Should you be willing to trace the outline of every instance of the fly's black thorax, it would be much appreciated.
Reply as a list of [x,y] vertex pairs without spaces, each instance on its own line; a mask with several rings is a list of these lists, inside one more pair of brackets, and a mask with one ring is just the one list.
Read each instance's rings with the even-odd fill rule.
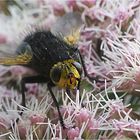
[[[21,46],[18,51],[18,53],[21,53],[21,49],[22,51],[23,49],[29,51],[27,50],[31,51],[32,57],[32,58],[29,64],[27,64],[27,66],[32,68],[38,72],[39,73],[43,75],[49,75],[50,71],[54,64],[61,62],[65,60],[72,59],[77,59],[77,56],[75,51],[74,48],[69,45],[61,39],[53,35],[51,32],[47,31],[39,31],[30,35],[25,38],[24,42],[26,45]],[[30,47],[30,50],[29,49]]]

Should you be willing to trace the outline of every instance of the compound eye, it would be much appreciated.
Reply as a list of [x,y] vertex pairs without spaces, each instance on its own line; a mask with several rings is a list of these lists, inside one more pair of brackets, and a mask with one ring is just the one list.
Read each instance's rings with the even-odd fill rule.
[[61,77],[61,75],[62,71],[60,67],[55,67],[51,69],[50,76],[51,80],[55,83],[58,83]]
[[80,63],[78,62],[74,62],[72,63],[74,67],[78,70],[79,74],[83,73],[82,72],[82,67]]

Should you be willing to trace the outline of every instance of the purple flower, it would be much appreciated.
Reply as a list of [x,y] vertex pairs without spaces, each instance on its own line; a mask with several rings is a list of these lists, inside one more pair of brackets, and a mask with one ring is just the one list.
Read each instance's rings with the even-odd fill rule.
[[76,139],[79,135],[80,132],[78,127],[74,128],[71,128],[70,131],[69,129],[67,133],[68,139]]

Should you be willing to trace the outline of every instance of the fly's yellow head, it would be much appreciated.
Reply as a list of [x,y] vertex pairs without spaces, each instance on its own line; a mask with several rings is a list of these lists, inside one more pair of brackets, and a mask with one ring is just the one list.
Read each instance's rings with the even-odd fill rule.
[[81,77],[82,68],[80,63],[77,62],[72,60],[67,60],[63,62],[59,62],[53,66],[50,72],[50,77],[53,83],[59,87],[62,88],[74,89],[77,88],[78,85]]

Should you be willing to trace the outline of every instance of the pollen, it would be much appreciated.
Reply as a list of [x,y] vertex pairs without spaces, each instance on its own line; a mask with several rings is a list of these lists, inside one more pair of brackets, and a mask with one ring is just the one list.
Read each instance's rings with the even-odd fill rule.
[[75,32],[71,32],[73,33],[65,37],[64,36],[64,40],[70,45],[72,45],[76,44],[76,43],[79,39],[80,35],[79,30]]
[[76,40],[74,37],[75,36],[70,35],[70,36],[64,38],[64,39],[67,43],[71,45],[75,44]]

